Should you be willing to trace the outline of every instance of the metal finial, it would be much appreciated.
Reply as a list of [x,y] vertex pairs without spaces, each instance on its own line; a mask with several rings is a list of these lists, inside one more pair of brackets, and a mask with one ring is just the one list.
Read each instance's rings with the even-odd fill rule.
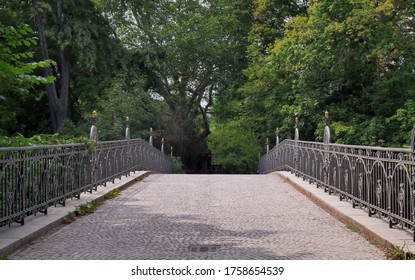
[[330,116],[328,111],[326,111],[324,112],[323,121],[325,122],[326,126],[329,126],[331,122],[331,116]]
[[92,124],[95,125],[96,124],[97,112],[94,110],[92,113]]

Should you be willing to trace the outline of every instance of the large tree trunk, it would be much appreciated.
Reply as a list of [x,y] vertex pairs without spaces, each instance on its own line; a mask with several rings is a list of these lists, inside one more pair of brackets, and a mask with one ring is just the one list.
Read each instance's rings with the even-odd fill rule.
[[[56,83],[48,84],[46,86],[50,118],[52,125],[53,132],[56,133],[68,115],[69,75],[69,52],[60,48],[61,69],[60,92],[58,92]],[[35,22],[39,33],[39,37],[42,57],[43,60],[48,60],[49,56],[45,34],[44,30],[45,20],[45,15],[38,9],[38,0],[33,1],[37,11]],[[44,67],[44,77],[54,76],[51,67]],[[58,19],[62,18],[61,4],[61,0],[57,0]]]

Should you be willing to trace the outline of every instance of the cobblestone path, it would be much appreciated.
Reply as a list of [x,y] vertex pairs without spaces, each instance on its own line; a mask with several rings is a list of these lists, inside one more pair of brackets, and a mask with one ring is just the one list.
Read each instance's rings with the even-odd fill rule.
[[10,256],[11,259],[116,259],[120,260],[135,259],[272,259],[294,260],[309,259],[385,259],[384,254],[358,234],[347,229],[346,226],[322,210],[278,177],[271,175],[165,175],[155,174],[123,191],[117,198],[105,202],[94,214],[82,217],[71,224],[60,227],[22,248]]

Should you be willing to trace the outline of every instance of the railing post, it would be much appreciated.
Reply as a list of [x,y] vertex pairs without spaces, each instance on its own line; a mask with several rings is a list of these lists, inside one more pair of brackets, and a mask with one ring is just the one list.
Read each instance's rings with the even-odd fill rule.
[[[97,191],[97,185],[96,183],[98,178],[97,177],[97,167],[98,161],[96,153],[96,151],[94,151],[91,156],[90,165],[91,163],[91,188],[89,191],[91,194],[93,189]],[[96,143],[98,142],[98,135],[96,123],[97,116],[97,112],[94,110],[92,113],[92,125],[90,131],[90,140]]]
[[[414,224],[415,222],[415,173],[414,166],[411,171],[412,174],[411,179],[411,184],[410,184],[412,188],[411,193],[412,191],[412,206],[411,204],[412,209],[411,213]],[[411,160],[413,165],[415,165],[415,123],[412,130],[411,139],[411,148],[410,146],[411,152]],[[413,226],[413,240],[415,243],[415,226]]]
[[323,118],[323,120],[325,123],[324,137],[323,140],[324,144],[329,144],[331,139],[330,130],[329,126],[331,121],[331,118],[328,111],[325,111]]
[[96,124],[97,112],[94,110],[92,113],[92,123],[90,131],[90,140],[96,142],[98,141],[98,134]]
[[170,157],[173,158],[173,146],[171,146],[170,149]]
[[149,143],[152,147],[153,145],[153,130],[151,127],[150,129]]
[[276,146],[278,146],[280,141],[279,138],[279,128],[276,128],[275,135],[276,133]]
[[298,178],[299,175],[298,170],[298,154],[299,154],[298,150],[299,132],[298,125],[299,127],[299,120],[297,116],[295,119],[295,130],[294,137],[295,143],[294,160],[294,164],[295,174]]
[[127,116],[125,120],[125,138],[126,140],[130,140],[130,130],[129,117]]
[[331,138],[330,134],[330,130],[329,126],[331,121],[331,118],[328,111],[325,111],[322,120],[324,121],[325,125],[323,140],[325,153],[324,151],[324,183],[327,185],[324,188],[325,192],[329,191],[329,194],[331,194],[331,190],[328,186],[330,182],[329,183],[330,163],[329,157],[328,146],[326,145],[330,144],[330,138]]
[[266,142],[266,150],[268,155],[269,151],[269,139],[267,136],[266,140],[265,144]]
[[164,153],[164,146],[165,142],[164,138],[162,138],[161,143],[161,152]]
[[297,116],[295,119],[295,130],[294,139],[296,142],[299,141],[299,130],[298,128],[299,124],[299,120]]

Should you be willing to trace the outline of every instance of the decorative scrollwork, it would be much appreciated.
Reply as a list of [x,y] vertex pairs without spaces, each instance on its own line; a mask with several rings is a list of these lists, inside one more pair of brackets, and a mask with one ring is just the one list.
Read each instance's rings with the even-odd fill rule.
[[406,185],[404,183],[400,183],[399,186],[399,194],[398,198],[399,204],[399,211],[401,216],[403,215],[404,209],[405,192],[404,186]]
[[361,173],[359,173],[358,180],[358,190],[360,200],[362,198],[363,184],[363,174]]
[[376,194],[377,202],[377,206],[379,207],[381,202],[382,186],[382,180],[380,179],[377,180]]
[[[352,202],[353,206],[359,205],[371,215],[376,211],[379,217],[390,217],[393,223],[398,222],[410,229],[415,229],[415,155],[414,146],[410,149],[404,148],[390,148],[357,146],[288,140],[284,140],[267,155],[261,158],[261,173],[267,173],[278,170],[290,170],[305,177],[316,183],[319,188],[323,185],[333,191],[337,189]],[[276,159],[271,163],[267,160],[272,158]]]
[[347,168],[345,171],[344,177],[345,187],[345,191],[348,192],[349,178],[349,172]]

